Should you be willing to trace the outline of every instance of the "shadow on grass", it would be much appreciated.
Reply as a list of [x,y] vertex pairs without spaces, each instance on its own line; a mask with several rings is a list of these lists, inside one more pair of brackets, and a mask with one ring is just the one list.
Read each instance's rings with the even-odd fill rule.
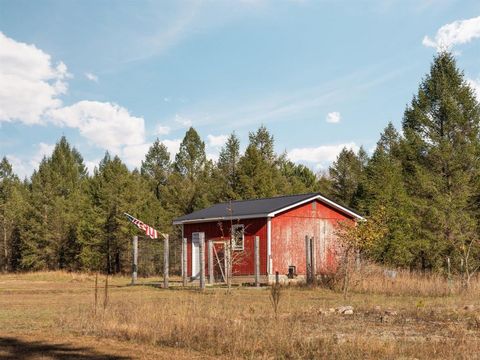
[[97,360],[131,359],[131,357],[127,357],[115,355],[110,355],[97,352],[92,349],[85,347],[74,347],[67,344],[54,344],[38,341],[29,342],[11,337],[0,337],[0,360],[26,359],[24,360],[42,359],[65,360],[69,359],[92,360]]

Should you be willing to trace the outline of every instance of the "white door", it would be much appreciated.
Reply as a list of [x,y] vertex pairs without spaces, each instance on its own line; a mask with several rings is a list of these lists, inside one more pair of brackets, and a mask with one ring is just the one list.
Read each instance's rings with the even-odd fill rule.
[[202,232],[196,232],[192,233],[192,259],[191,263],[192,267],[192,279],[198,279],[200,276],[200,238],[204,238],[205,234]]

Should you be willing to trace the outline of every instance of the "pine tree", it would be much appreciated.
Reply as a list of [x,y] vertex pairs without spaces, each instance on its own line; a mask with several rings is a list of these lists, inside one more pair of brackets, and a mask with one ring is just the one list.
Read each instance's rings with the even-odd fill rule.
[[401,160],[401,137],[390,122],[382,134],[372,157],[367,165],[363,185],[364,192],[361,207],[368,215],[375,214],[381,207],[384,213],[385,225],[389,231],[373,245],[370,250],[370,254],[373,259],[384,264],[399,266],[411,266],[419,245],[415,240],[415,236],[413,232],[415,220],[410,199],[406,191]]
[[366,154],[362,148],[358,155],[351,149],[343,148],[336,160],[329,169],[329,173],[332,183],[332,195],[335,200],[349,207],[356,207],[359,199],[359,193],[364,171]]
[[142,161],[141,170],[141,174],[146,177],[151,184],[156,196],[159,201],[162,199],[162,189],[166,186],[172,169],[172,165],[170,159],[170,154],[165,145],[157,139],[150,148],[147,153],[144,161]]
[[263,124],[256,130],[258,131],[249,133],[249,144],[257,149],[261,155],[264,160],[272,164],[275,161],[276,157],[274,149],[274,138]]
[[204,169],[206,161],[205,144],[201,139],[199,135],[193,127],[190,127],[181,143],[179,151],[176,155],[174,166],[176,171],[183,176],[191,180],[192,180],[201,173]]
[[21,258],[21,242],[20,229],[23,224],[26,207],[26,194],[25,189],[22,184],[14,173],[11,165],[5,156],[0,163],[0,231],[2,242],[1,241],[0,266],[5,271],[15,271],[19,269]]
[[316,176],[309,168],[301,164],[296,164],[287,158],[286,154],[282,154],[279,158],[278,161],[280,172],[284,179],[284,184],[283,189],[279,189],[280,192],[284,194],[298,194],[318,191],[319,189]]
[[173,213],[177,215],[188,213],[210,205],[213,195],[210,184],[212,177],[213,163],[206,160],[205,144],[194,129],[190,128],[186,133],[183,139],[178,153],[176,154],[174,166],[175,170],[169,180],[169,193],[170,201],[174,208]]
[[85,205],[84,196],[82,190],[82,183],[87,179],[87,173],[81,156],[76,149],[70,147],[65,137],[62,137],[55,147],[51,157],[43,159],[38,170],[32,175],[29,220],[27,226],[27,234],[24,244],[24,250],[22,262],[25,267],[35,269],[78,269],[80,248],[77,236],[77,226]]
[[421,268],[441,268],[445,263],[446,255],[455,258],[454,262],[459,270],[463,270],[467,274],[477,265],[479,252],[478,235],[478,206],[480,158],[479,130],[480,110],[472,90],[465,81],[463,73],[457,68],[454,57],[450,53],[442,52],[435,57],[429,73],[420,84],[418,92],[406,110],[403,121],[403,128],[405,139],[405,151],[404,168],[409,194],[413,197],[416,215],[421,221],[417,234],[423,239],[424,247],[418,257]]
[[228,138],[226,143],[220,152],[217,164],[217,171],[214,170],[214,177],[219,188],[219,193],[216,198],[216,201],[234,200],[238,198],[239,184],[239,169],[238,169],[240,157],[240,142],[234,131]]

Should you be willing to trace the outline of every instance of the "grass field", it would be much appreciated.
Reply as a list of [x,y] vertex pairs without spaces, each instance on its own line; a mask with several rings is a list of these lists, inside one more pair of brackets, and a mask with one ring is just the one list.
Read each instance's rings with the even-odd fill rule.
[[[424,277],[401,274],[396,280],[383,279],[377,274],[364,279],[352,282],[352,291],[346,301],[340,293],[320,288],[283,287],[281,291],[278,315],[274,314],[268,288],[236,288],[229,292],[224,288],[208,289],[202,293],[193,288],[164,290],[150,286],[128,286],[129,279],[125,277],[110,278],[107,304],[104,310],[104,277],[99,277],[98,305],[95,313],[94,302],[94,287],[95,279],[93,275],[52,272],[11,275],[0,275],[0,359],[125,359],[256,358],[269,358],[402,359],[443,359],[447,358],[470,359],[480,358],[480,317],[480,294],[475,283],[469,292],[462,292],[439,277]],[[354,315],[340,314],[334,310],[343,305],[354,306]]]

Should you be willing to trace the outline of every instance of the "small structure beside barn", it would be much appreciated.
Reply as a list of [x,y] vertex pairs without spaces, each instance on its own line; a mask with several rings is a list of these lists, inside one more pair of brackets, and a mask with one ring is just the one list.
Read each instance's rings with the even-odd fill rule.
[[[358,213],[339,204],[318,193],[305,194],[220,203],[204,209],[176,218],[173,225],[181,225],[184,242],[182,271],[191,281],[200,278],[200,265],[204,264],[206,273],[216,281],[224,281],[226,273],[226,254],[231,252],[232,266],[232,277],[235,282],[254,282],[254,276],[259,272],[260,282],[267,283],[274,282],[277,271],[282,280],[290,278],[304,278],[309,270],[312,276],[335,272],[337,265],[337,257],[339,246],[335,233],[335,227],[342,221],[355,221],[363,219]],[[203,251],[205,257],[202,261],[200,244],[204,244],[208,251]]]

